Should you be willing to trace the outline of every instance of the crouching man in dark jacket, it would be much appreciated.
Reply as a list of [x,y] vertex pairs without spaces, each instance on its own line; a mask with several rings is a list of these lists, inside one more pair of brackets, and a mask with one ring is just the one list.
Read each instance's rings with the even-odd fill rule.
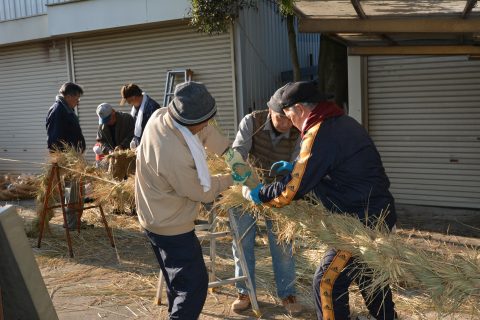
[[[361,125],[342,111],[335,103],[328,101],[328,96],[320,92],[314,82],[294,82],[286,85],[280,99],[285,114],[301,132],[302,138],[300,154],[293,163],[285,163],[279,169],[287,170],[289,174],[280,181],[265,185],[260,184],[244,196],[255,203],[275,207],[283,207],[311,192],[315,194],[325,207],[334,213],[355,215],[367,225],[371,227],[383,222],[388,229],[393,229],[396,221],[394,200],[389,190],[390,183],[385,171],[379,154],[373,142]],[[350,319],[348,289],[353,280],[357,283],[364,298],[370,315],[379,320],[392,320],[395,316],[391,290],[388,286],[377,291],[370,295],[366,290],[372,283],[371,277],[364,272],[350,252],[333,248],[326,252],[314,276],[313,286],[316,309],[318,319]]]

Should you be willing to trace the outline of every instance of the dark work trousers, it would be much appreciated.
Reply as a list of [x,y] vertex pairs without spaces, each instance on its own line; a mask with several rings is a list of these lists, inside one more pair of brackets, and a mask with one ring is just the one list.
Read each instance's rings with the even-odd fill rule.
[[395,314],[391,291],[389,286],[377,291],[372,294],[368,289],[372,281],[371,277],[367,274],[369,270],[363,270],[349,252],[333,249],[329,249],[325,254],[318,268],[315,273],[313,281],[313,288],[317,318],[320,320],[349,320],[350,318],[348,289],[352,281],[357,284],[364,299],[370,314],[378,320],[393,320]]
[[204,261],[201,246],[197,237],[193,231],[175,236],[166,236],[160,235],[144,230],[149,239],[158,261],[166,283],[170,317],[169,319],[194,320],[198,319],[204,305],[206,299],[208,288],[208,273]]

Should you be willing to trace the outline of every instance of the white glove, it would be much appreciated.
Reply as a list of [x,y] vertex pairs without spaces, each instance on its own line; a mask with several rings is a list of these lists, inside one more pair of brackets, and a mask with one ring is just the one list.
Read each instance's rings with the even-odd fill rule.
[[251,190],[248,186],[244,185],[243,187],[242,185],[242,195],[246,200],[251,201],[252,201],[251,194]]
[[130,149],[132,149],[132,150],[137,148],[137,146],[135,138],[131,140],[130,145]]
[[252,202],[257,205],[262,203],[259,197],[259,193],[263,186],[263,185],[264,184],[258,183],[256,187],[252,189],[251,189],[247,186],[243,186],[242,189],[242,196],[247,200]]
[[96,144],[93,148],[93,152],[97,155],[101,155],[102,153],[101,146],[97,145]]

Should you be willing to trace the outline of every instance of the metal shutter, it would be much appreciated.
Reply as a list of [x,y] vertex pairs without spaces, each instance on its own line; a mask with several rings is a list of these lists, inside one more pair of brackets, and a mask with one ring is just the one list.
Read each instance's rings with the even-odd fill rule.
[[[55,101],[55,97],[62,83],[68,80],[65,53],[65,43],[63,40],[58,42],[48,41],[16,46],[2,47],[0,53],[0,158],[14,159],[32,162],[41,162],[46,159],[47,151],[45,120],[48,109]],[[21,173],[34,173],[39,171],[40,166],[28,163],[10,162],[0,161],[0,172]]]
[[164,27],[152,27],[147,30],[131,30],[76,38],[72,38],[75,80],[86,89],[79,108],[80,121],[87,143],[87,154],[89,159],[93,158],[92,148],[98,127],[98,119],[95,111],[98,104],[108,102],[121,111],[130,112],[130,107],[126,106],[118,107],[120,99],[120,89],[122,85],[131,82],[138,84],[142,89],[162,106],[166,73],[168,69],[189,68],[194,72],[193,80],[204,83],[216,100],[218,110],[216,118],[226,133],[233,138],[235,133],[235,98],[232,43],[230,34],[211,36],[198,33],[186,25]]
[[381,154],[387,173],[391,180],[391,189],[398,203],[465,208],[480,208],[480,61],[469,61],[464,57],[369,57],[368,62],[368,123],[369,131]]

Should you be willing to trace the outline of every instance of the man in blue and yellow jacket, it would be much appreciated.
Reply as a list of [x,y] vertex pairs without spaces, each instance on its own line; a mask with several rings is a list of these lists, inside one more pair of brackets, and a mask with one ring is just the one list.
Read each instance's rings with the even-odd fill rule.
[[[390,230],[394,227],[396,220],[394,200],[389,190],[389,180],[386,174],[379,154],[373,142],[364,128],[352,118],[346,115],[334,102],[328,101],[329,97],[319,91],[315,82],[295,82],[286,85],[281,96],[281,106],[286,115],[301,132],[302,138],[300,154],[293,163],[285,162],[277,165],[272,169],[291,171],[280,181],[266,185],[260,184],[246,196],[256,203],[274,207],[283,207],[311,192],[318,197],[326,208],[335,213],[356,215],[369,226],[384,222]],[[365,273],[361,273],[355,258],[347,251],[331,249],[326,252],[315,274],[313,284],[318,319],[350,319],[348,296],[348,288],[353,280],[357,282],[367,305],[370,314],[377,319],[394,319],[394,305],[390,288],[386,287],[372,295],[366,293],[371,280]]]

